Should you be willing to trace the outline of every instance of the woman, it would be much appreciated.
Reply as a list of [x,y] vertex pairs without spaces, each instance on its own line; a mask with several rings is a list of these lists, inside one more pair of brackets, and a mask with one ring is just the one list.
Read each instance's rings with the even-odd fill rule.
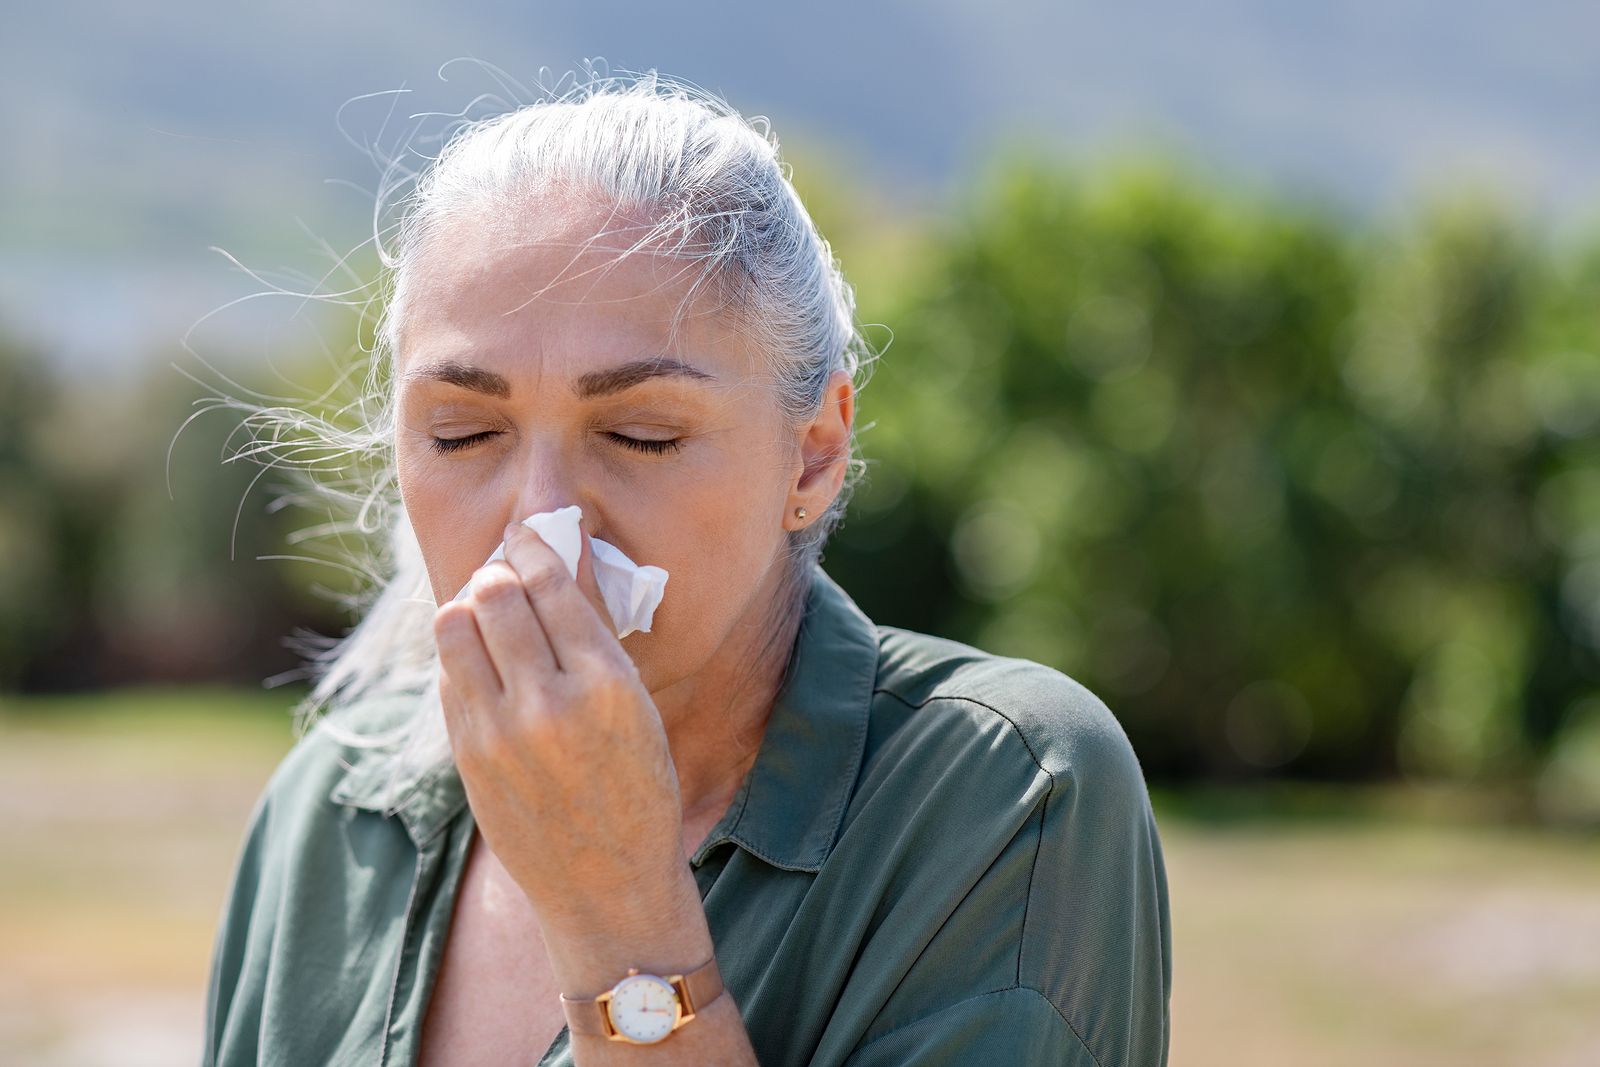
[[[1165,868],[1139,765],[1117,721],[1096,697],[1057,670],[869,620],[817,563],[852,485],[857,373],[865,363],[851,291],[788,181],[773,142],[716,99],[654,77],[605,80],[464,129],[422,176],[405,208],[378,350],[393,362],[372,439],[393,467],[371,502],[392,499],[392,578],[357,629],[329,657],[310,702],[332,708],[283,761],[255,809],[214,950],[206,1064],[753,1064],[774,1065],[1023,1064],[1142,1067],[1166,1062],[1171,964]],[[595,579],[592,537],[671,576],[650,629],[617,637]],[[522,517],[578,504],[584,541],[575,577]],[[504,540],[505,559],[479,565]]]

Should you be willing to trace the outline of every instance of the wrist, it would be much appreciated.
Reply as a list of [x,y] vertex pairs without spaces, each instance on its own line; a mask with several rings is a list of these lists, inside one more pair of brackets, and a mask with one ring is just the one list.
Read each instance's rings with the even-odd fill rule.
[[632,968],[658,975],[686,973],[706,961],[713,954],[713,943],[697,888],[686,866],[683,880],[674,879],[652,891],[585,898],[551,913],[540,909],[541,932],[559,990],[569,996],[591,997],[609,989]]
[[714,955],[701,964],[682,973],[658,975],[633,968],[609,990],[592,997],[560,997],[570,1034],[649,1045],[664,1040],[673,1032],[697,1019],[721,999],[725,991],[717,962]]
[[686,860],[680,859],[677,863],[636,875],[625,881],[609,881],[600,885],[570,884],[552,891],[524,892],[545,930],[579,941],[617,933],[649,934],[668,920],[704,915],[698,885]]

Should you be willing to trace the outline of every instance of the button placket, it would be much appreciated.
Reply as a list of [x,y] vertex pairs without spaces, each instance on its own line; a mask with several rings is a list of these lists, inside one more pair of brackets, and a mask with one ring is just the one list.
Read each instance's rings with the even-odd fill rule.
[[397,955],[386,1010],[379,1061],[380,1067],[388,1067],[393,1044],[391,1040],[395,1023],[395,1010],[401,987],[416,957],[416,937],[419,906],[424,881],[431,879],[440,849],[434,848],[419,851],[414,877],[407,904],[399,953]]
[[[442,962],[443,944],[466,863],[465,851],[471,844],[474,826],[468,809],[462,809],[450,823],[419,846],[416,874],[407,907],[401,946],[396,962],[384,1028],[380,1067],[396,1064],[415,1067],[421,1048],[420,1033],[428,1004],[415,996],[419,983],[435,981]],[[444,932],[431,953],[424,953],[431,916],[436,908],[444,908]],[[401,1004],[416,1003],[415,1019],[396,1018]],[[455,872],[450,885],[440,885],[441,869]]]

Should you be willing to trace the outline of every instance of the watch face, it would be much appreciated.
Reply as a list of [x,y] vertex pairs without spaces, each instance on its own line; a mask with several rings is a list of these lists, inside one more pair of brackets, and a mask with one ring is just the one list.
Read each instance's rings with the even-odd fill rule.
[[676,989],[664,979],[653,975],[641,974],[626,977],[615,986],[608,1004],[608,1011],[612,1024],[621,1035],[635,1042],[650,1043],[662,1040],[674,1029],[681,1015],[681,1004]]

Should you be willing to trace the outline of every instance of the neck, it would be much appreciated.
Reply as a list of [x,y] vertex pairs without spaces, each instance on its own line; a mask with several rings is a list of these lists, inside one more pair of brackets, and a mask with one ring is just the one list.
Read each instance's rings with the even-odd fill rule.
[[789,664],[807,591],[786,566],[777,566],[770,573],[772,580],[751,599],[748,611],[730,630],[729,639],[702,671],[652,695],[662,715],[677,776],[686,824],[720,817],[753,764]]

